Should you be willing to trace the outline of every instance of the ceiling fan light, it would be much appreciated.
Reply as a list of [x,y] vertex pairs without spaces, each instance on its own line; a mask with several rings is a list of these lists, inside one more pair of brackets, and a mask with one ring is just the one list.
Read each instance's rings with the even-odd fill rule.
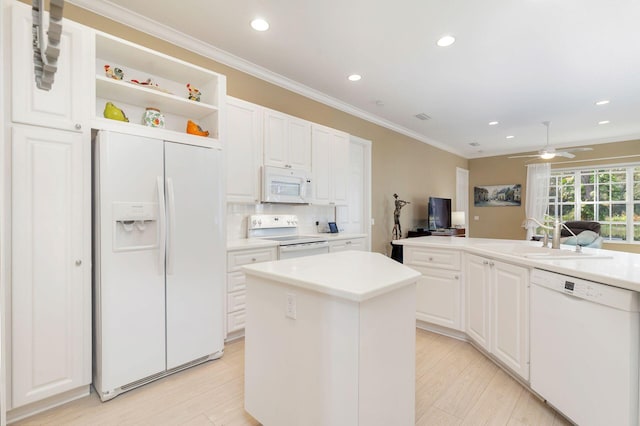
[[540,158],[547,160],[549,159],[553,159],[556,155],[556,153],[552,152],[543,152],[540,156]]

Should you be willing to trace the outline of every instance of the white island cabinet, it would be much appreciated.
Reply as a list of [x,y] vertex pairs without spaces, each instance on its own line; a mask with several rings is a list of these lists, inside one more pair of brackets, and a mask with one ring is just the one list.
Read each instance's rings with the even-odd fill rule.
[[243,270],[247,275],[245,350],[245,409],[262,424],[283,426],[326,425],[400,425],[415,425],[415,284],[420,274],[380,254],[361,251],[345,251],[334,253],[244,266]]

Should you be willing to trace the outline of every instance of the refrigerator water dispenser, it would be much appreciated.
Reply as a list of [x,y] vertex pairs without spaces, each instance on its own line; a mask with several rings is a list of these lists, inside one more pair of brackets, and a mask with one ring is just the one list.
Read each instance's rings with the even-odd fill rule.
[[113,202],[114,237],[113,251],[122,251],[156,249],[158,246],[158,238],[159,234],[158,223],[158,203],[150,202]]

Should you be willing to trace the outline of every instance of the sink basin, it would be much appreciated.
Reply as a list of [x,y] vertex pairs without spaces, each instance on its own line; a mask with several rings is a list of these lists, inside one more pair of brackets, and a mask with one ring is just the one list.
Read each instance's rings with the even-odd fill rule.
[[483,244],[482,247],[489,250],[511,255],[534,259],[545,260],[580,259],[600,259],[611,258],[613,256],[596,252],[585,251],[581,252],[576,252],[574,247],[569,248],[555,249],[537,246],[533,246],[525,244],[519,244],[507,243],[501,244],[498,243],[494,244]]
[[574,250],[554,249],[549,249],[553,252],[545,253],[527,253],[523,255],[523,257],[543,260],[582,259],[585,258],[592,259],[601,259],[612,258],[612,256],[610,255],[595,253],[585,252],[575,252]]

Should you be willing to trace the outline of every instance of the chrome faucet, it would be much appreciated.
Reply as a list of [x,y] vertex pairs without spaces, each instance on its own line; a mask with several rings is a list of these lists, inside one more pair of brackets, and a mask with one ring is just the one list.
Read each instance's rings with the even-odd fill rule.
[[531,217],[525,219],[525,223],[529,221],[531,221],[535,223],[544,230],[543,239],[543,247],[547,247],[548,245],[549,239],[548,230],[553,230],[554,228],[550,226],[544,224],[539,221],[535,218]]
[[572,236],[576,238],[575,252],[579,253],[582,251],[582,247],[578,243],[577,239],[577,235],[568,227],[562,221],[561,223],[557,218],[554,223],[554,229],[552,243],[552,249],[560,249],[560,240],[561,230],[563,226]]

